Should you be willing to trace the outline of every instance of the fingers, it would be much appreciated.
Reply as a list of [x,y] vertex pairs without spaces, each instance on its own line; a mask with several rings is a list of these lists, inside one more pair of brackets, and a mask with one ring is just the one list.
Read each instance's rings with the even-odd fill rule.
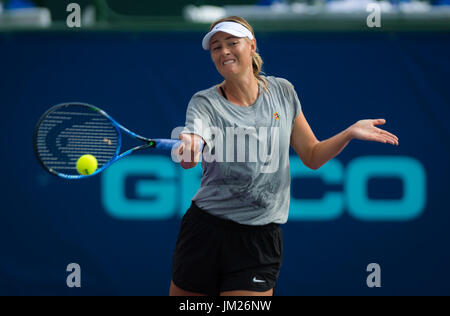
[[377,129],[377,131],[378,133],[383,135],[386,136],[387,136],[396,140],[398,140],[398,137],[391,133],[387,131],[381,129]]
[[[380,141],[384,143],[390,143],[390,144],[398,146],[399,144],[399,140],[397,136],[382,129],[376,128],[377,132],[383,137],[377,139]],[[386,120],[384,119],[376,119],[372,121],[374,125],[382,125],[386,123]]]
[[384,139],[386,139],[386,142],[396,146],[400,145],[399,144],[398,140],[394,139],[395,138],[389,137],[388,136]]
[[182,142],[179,147],[178,150],[178,152],[180,156],[183,155],[185,144]]
[[376,120],[372,120],[374,125],[382,125],[386,123],[386,120],[384,119],[374,119]]
[[378,129],[377,127],[377,132],[382,136],[383,136],[385,140],[386,140],[390,143],[395,144],[393,145],[397,145],[399,144],[399,140],[398,137],[393,134],[381,129]]
[[202,152],[205,143],[202,137],[194,134],[180,134],[178,139],[182,140],[183,147],[185,151],[189,150],[195,153]]
[[397,146],[399,145],[398,139],[395,138],[385,134],[379,134],[375,136],[374,135],[373,140],[376,141],[383,143],[388,143]]
[[178,148],[178,158],[181,163],[189,163],[194,162],[195,157],[195,153],[200,150],[198,149],[201,145],[196,145],[195,138],[193,134],[181,134],[180,133],[179,138],[181,140],[181,144]]
[[398,137],[394,135],[387,132],[383,134],[386,136],[384,137],[386,137],[390,140],[394,142],[395,145],[398,145],[399,143]]

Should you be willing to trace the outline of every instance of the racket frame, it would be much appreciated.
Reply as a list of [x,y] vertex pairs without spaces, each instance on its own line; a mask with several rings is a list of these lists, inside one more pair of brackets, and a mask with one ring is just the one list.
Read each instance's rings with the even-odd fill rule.
[[[156,148],[170,150],[173,146],[177,146],[181,142],[178,140],[164,139],[149,139],[133,132],[123,126],[111,117],[111,116],[101,109],[88,103],[78,102],[64,102],[56,105],[52,107],[43,114],[36,125],[33,135],[33,144],[34,152],[39,162],[44,169],[51,174],[66,179],[80,179],[94,176],[107,168],[112,164],[136,151],[148,148]],[[37,143],[38,130],[45,118],[51,113],[60,108],[66,107],[71,105],[81,105],[101,114],[111,122],[115,129],[118,135],[117,148],[113,157],[101,167],[91,174],[87,175],[70,175],[62,173],[59,173],[51,168],[47,167],[42,161],[39,155]],[[130,149],[119,155],[122,145],[122,132],[124,132],[133,138],[146,143]]]

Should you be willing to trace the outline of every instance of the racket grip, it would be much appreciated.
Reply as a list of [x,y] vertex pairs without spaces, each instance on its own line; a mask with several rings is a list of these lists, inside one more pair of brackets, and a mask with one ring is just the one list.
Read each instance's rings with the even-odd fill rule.
[[167,150],[171,151],[173,147],[176,147],[180,145],[182,141],[178,140],[168,139],[155,139],[155,147],[156,149]]
[[[179,147],[182,141],[181,140],[167,139],[154,139],[155,143],[155,147],[156,149],[167,150],[171,151],[174,147]],[[204,144],[201,144],[201,150],[203,150]]]

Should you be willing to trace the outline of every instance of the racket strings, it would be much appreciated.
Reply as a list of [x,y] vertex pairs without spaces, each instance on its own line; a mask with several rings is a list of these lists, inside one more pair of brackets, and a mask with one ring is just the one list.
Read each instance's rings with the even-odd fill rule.
[[50,112],[41,122],[37,131],[36,148],[41,161],[50,171],[71,175],[77,175],[76,164],[78,159],[82,156],[88,154],[93,155],[97,160],[98,164],[98,168],[102,168],[105,164],[115,156],[119,145],[119,135],[115,128],[107,117],[90,107],[76,104],[65,105]]

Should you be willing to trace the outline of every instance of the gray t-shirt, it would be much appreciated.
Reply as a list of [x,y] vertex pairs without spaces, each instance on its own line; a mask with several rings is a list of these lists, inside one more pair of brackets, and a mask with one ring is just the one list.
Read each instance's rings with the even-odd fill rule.
[[270,223],[286,223],[289,211],[290,189],[290,177],[289,158],[290,138],[295,118],[300,114],[301,106],[293,85],[284,79],[268,76],[268,92],[260,86],[260,93],[254,104],[248,107],[244,107],[233,104],[224,98],[217,90],[217,86],[195,93],[188,106],[185,127],[182,133],[193,133],[202,137],[206,142],[202,159],[203,174],[200,188],[192,200],[202,209],[213,215],[247,225],[264,225]]

